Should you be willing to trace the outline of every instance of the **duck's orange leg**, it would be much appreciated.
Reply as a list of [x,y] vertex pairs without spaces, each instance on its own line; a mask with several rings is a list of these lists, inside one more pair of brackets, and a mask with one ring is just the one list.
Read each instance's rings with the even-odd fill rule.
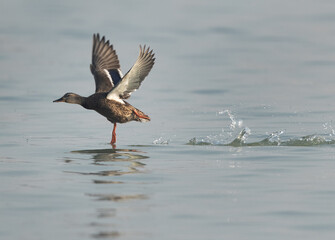
[[116,123],[114,123],[114,126],[112,134],[112,139],[110,143],[110,144],[114,145],[116,142],[116,132],[115,134],[116,127]]
[[145,119],[150,120],[150,116],[149,118],[148,116],[139,114],[136,110],[133,110],[133,111],[135,114],[136,115],[140,118],[141,118]]

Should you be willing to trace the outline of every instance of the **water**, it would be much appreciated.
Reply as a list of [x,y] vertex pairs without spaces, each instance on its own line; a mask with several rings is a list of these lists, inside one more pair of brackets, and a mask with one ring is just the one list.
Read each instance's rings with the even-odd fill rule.
[[[335,235],[335,181],[334,114],[335,18],[333,1],[191,1],[101,2],[53,1],[2,1],[0,11],[0,130],[0,239],[268,239],[333,239]],[[149,115],[153,121],[143,124],[135,122],[117,126],[117,149],[109,145],[112,125],[96,113],[73,105],[51,103],[69,90],[85,96],[94,92],[94,82],[89,70],[92,35],[95,31],[105,36],[115,45],[124,73],[129,69],[137,57],[139,44],[148,44],[156,52],[156,64],[139,91],[133,94],[129,102]]]

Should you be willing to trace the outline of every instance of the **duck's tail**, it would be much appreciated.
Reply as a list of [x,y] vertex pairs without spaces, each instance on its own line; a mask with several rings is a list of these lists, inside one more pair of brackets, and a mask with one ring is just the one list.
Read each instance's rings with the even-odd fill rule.
[[149,116],[145,114],[141,111],[137,109],[135,109],[133,110],[135,117],[134,115],[134,120],[142,122],[147,122],[151,120]]

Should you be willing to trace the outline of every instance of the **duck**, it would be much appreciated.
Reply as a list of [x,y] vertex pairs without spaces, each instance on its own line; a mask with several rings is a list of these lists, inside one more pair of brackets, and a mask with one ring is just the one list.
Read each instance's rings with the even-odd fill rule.
[[92,62],[90,65],[90,69],[95,81],[95,93],[87,97],[71,92],[66,93],[60,98],[52,102],[62,102],[80,105],[86,109],[95,111],[105,117],[113,124],[112,138],[110,144],[115,146],[116,140],[116,129],[117,123],[126,123],[131,121],[146,122],[151,120],[149,116],[124,100],[130,97],[132,93],[138,89],[151,70],[155,62],[155,55],[149,47],[139,45],[139,55],[136,61],[129,71],[124,76],[121,71],[118,56],[112,44],[105,40],[105,36],[101,37],[98,33],[93,35]]

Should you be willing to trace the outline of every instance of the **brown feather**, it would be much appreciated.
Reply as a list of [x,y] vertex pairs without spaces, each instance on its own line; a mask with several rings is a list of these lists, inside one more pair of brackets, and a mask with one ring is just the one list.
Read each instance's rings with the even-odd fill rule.
[[88,109],[94,110],[100,114],[106,117],[110,122],[115,123],[125,123],[131,121],[151,121],[148,119],[139,118],[134,112],[135,111],[141,115],[145,116],[149,118],[145,113],[134,107],[130,104],[126,102],[123,104],[116,101],[107,99],[106,97],[107,93],[96,93],[84,99],[82,106]]

